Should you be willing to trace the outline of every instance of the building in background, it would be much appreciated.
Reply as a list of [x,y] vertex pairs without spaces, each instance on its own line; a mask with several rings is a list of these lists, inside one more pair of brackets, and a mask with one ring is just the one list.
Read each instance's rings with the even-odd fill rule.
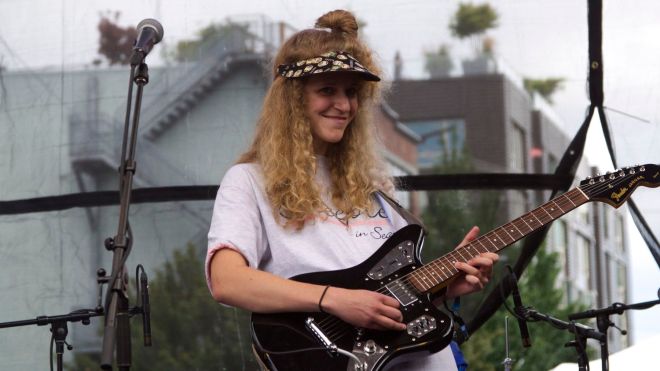
[[[145,93],[137,143],[137,169],[133,188],[218,184],[225,171],[249,144],[262,101],[270,80],[266,67],[272,53],[291,30],[282,23],[273,23],[261,17],[250,20],[233,20],[248,27],[205,45],[195,59],[153,68]],[[552,173],[570,138],[557,127],[559,122],[542,102],[529,97],[512,73],[497,72],[431,80],[395,80],[391,94],[376,112],[378,135],[393,175],[414,175],[432,166],[435,161],[465,150],[470,154],[476,172]],[[3,200],[118,189],[118,173],[128,74],[127,67],[93,68],[68,71],[3,71],[3,109],[0,114],[7,135],[0,136],[0,164],[14,176],[0,179]],[[0,309],[3,321],[66,313],[79,308],[93,308],[97,305],[96,269],[111,267],[111,254],[103,248],[103,240],[116,234],[118,211],[116,207],[97,207],[56,212],[0,216],[0,233],[3,237],[3,268],[0,272],[0,282],[17,282],[0,286],[0,294],[6,299]],[[615,301],[626,301],[628,261],[623,214],[601,204],[590,204],[554,223],[548,245],[560,254],[563,267],[560,285],[566,287],[569,301],[580,298],[593,307],[603,307]],[[131,220],[135,245],[127,263],[131,268],[141,262],[149,274],[171,256],[172,251],[193,243],[204,254],[212,203],[205,200],[131,205]],[[47,354],[47,332],[42,328],[12,330],[11,341],[2,343],[3,363],[10,369],[42,369],[46,359],[33,354]],[[501,218],[509,220],[545,201],[547,194],[528,191],[506,191],[508,203]],[[71,326],[69,338],[78,351],[94,351],[101,345],[96,326]],[[419,213],[424,205],[411,193],[401,192],[398,196],[403,205]],[[610,335],[611,350],[623,348],[626,337]],[[591,168],[583,166],[579,178],[591,174]]]
[[[553,173],[572,138],[561,129],[562,122],[543,98],[530,94],[524,89],[521,79],[508,69],[502,61],[492,61],[481,69],[470,69],[465,75],[421,80],[395,80],[387,100],[399,116],[399,120],[420,136],[418,164],[422,173],[432,171],[434,165],[442,162],[453,154],[463,153],[471,160],[472,172],[495,173]],[[565,289],[567,301],[579,301],[591,308],[610,306],[613,302],[625,302],[628,298],[628,248],[626,240],[625,208],[617,209],[597,202],[584,205],[554,222],[546,242],[549,249],[558,253],[562,267],[557,285]],[[548,201],[551,191],[507,190],[501,195],[506,205],[498,216],[503,224]],[[621,336],[618,332],[610,331],[610,346],[613,351],[627,347],[631,335]],[[598,171],[591,168],[584,157],[575,176],[580,181]],[[628,329],[628,314],[611,318],[619,326]]]
[[[133,188],[197,185],[218,185],[225,172],[249,146],[263,99],[271,80],[268,66],[273,52],[290,30],[286,25],[259,18],[243,20],[236,29],[224,28],[222,36],[202,46],[194,58],[149,69],[150,82],[145,86],[136,149],[137,170],[133,179]],[[7,95],[0,117],[10,135],[0,136],[0,148],[7,152],[0,162],[13,176],[0,179],[3,201],[86,192],[116,190],[120,187],[118,170],[123,132],[129,67],[96,67],[76,70],[3,71],[2,82]],[[7,321],[65,313],[82,308],[94,308],[97,304],[96,272],[100,267],[110,271],[113,254],[105,250],[103,241],[117,233],[118,207],[106,207],[76,208],[64,211],[0,216],[0,233],[3,237],[3,268],[0,272],[0,282],[17,282],[0,286],[0,293],[9,305],[0,305],[0,318]],[[144,265],[149,276],[171,258],[173,252],[191,244],[198,248],[201,262],[204,256],[213,201],[179,201],[131,205],[130,222],[133,233],[133,247],[126,265],[130,272],[138,264]],[[394,111],[384,103],[375,112],[377,136],[389,167],[396,176],[417,174],[417,135],[398,121]],[[47,329],[34,328],[4,330],[1,335],[11,337],[12,343],[1,341],[3,362],[9,370],[42,369],[47,359]],[[77,352],[94,352],[100,350],[99,321],[93,321],[91,326],[70,325],[68,339]],[[401,192],[398,196],[405,206],[417,209],[417,203],[410,193]]]

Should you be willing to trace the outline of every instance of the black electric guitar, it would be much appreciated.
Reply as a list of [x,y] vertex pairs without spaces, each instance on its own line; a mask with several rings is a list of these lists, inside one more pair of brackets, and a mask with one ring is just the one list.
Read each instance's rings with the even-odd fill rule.
[[427,264],[422,264],[419,258],[424,235],[422,228],[417,225],[406,226],[394,234],[369,258],[359,265],[342,270],[310,273],[292,277],[296,281],[354,289],[365,289],[383,293],[398,300],[407,327],[406,331],[380,331],[357,328],[331,315],[318,312],[302,313],[252,314],[252,327],[253,347],[262,367],[272,370],[352,370],[373,371],[382,370],[408,358],[438,351],[447,346],[452,338],[452,319],[430,303],[429,294],[446,286],[459,272],[454,266],[454,261],[466,261],[485,252],[497,252],[588,201],[603,201],[615,207],[622,205],[638,185],[653,187],[660,185],[660,166],[649,164],[619,170],[615,172],[582,181],[579,186],[524,215]]

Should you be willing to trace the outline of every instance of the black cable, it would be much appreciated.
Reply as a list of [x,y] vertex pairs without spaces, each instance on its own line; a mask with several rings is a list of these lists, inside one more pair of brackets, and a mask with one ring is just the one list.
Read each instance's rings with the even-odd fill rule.
[[53,356],[54,338],[54,334],[51,333],[50,350],[50,371],[53,371]]
[[319,347],[303,348],[294,350],[284,351],[272,351],[262,348],[264,347],[259,346],[259,349],[265,353],[279,355],[298,353],[310,351],[317,351],[315,350],[327,351],[328,349],[324,347]]

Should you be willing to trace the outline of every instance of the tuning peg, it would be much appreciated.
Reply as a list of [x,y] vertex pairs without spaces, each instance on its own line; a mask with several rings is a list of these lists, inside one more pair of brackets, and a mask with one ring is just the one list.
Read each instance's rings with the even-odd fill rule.
[[629,174],[632,175],[636,173],[635,168],[630,168]]
[[622,177],[625,176],[625,172],[624,170],[620,170],[618,174],[618,175]]
[[640,171],[643,172],[645,171],[645,165],[641,165],[643,166],[640,166]]

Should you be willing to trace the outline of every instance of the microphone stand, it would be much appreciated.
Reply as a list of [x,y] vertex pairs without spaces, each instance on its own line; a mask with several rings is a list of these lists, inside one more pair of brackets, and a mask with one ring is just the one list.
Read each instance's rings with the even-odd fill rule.
[[[56,353],[57,371],[63,371],[63,361],[64,345],[66,344],[68,350],[74,349],[70,344],[66,343],[66,339],[68,332],[67,322],[76,322],[81,321],[83,325],[89,325],[91,317],[99,316],[103,315],[102,308],[96,308],[95,310],[83,309],[71,312],[69,314],[52,316],[39,316],[32,320],[24,320],[4,323],[0,323],[0,328],[15,327],[19,326],[34,325],[43,326],[51,324],[50,332],[56,347]],[[51,370],[52,368],[52,352],[51,354]],[[52,351],[52,342],[51,344],[51,353]]]
[[[646,309],[654,306],[660,303],[660,299],[627,305],[622,303],[615,303],[606,308],[585,311],[576,313],[569,315],[569,320],[573,321],[581,319],[596,318],[597,327],[600,332],[606,335],[609,327],[616,327],[609,317],[611,314],[623,314],[624,310],[635,309]],[[608,349],[607,336],[604,336],[604,338],[600,343],[600,348],[602,364],[602,370],[605,371],[609,370],[609,364],[608,359],[609,353]],[[627,331],[618,329],[625,335]]]
[[606,334],[602,332],[597,331],[592,328],[573,321],[567,322],[537,311],[531,308],[522,308],[520,311],[523,317],[532,319],[538,321],[544,321],[556,328],[569,331],[575,335],[575,340],[568,343],[566,346],[574,346],[578,354],[578,366],[580,371],[586,371],[588,367],[588,359],[586,351],[586,340],[590,338],[600,341],[601,343],[606,342]]
[[57,370],[63,371],[63,360],[64,346],[66,343],[68,351],[74,348],[65,341],[68,334],[68,327],[67,322],[76,322],[80,321],[83,325],[90,325],[90,317],[103,316],[103,307],[101,306],[102,278],[105,274],[104,269],[98,269],[97,274],[99,285],[97,308],[93,309],[84,309],[76,310],[65,315],[45,316],[46,315],[39,316],[32,320],[23,320],[10,322],[0,323],[0,328],[5,328],[32,325],[43,326],[50,324],[51,342],[50,368],[52,371],[52,342],[55,342]]
[[[105,248],[113,252],[112,271],[110,278],[104,280],[110,285],[106,295],[105,308],[106,314],[100,367],[104,370],[112,370],[113,354],[116,346],[116,362],[119,370],[130,370],[131,363],[130,316],[143,311],[141,307],[129,309],[129,305],[127,289],[128,281],[128,274],[125,268],[125,264],[132,247],[132,234],[128,218],[133,178],[136,169],[135,154],[141,105],[144,86],[148,83],[148,68],[144,61],[145,53],[134,52],[131,59],[131,65],[125,121],[122,143],[120,167],[120,203],[118,227],[116,237],[105,239]],[[133,82],[137,85],[132,125],[130,125],[130,116]],[[147,344],[145,333],[145,345]]]
[[509,355],[509,346],[508,325],[508,316],[505,316],[505,358],[502,363],[504,366],[504,371],[511,371],[512,369],[513,360]]

